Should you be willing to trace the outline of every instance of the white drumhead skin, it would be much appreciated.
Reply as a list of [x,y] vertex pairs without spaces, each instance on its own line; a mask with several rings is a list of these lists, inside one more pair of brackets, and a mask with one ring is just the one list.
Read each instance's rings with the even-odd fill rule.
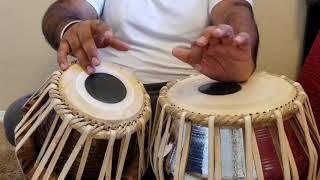
[[295,87],[286,80],[282,78],[264,72],[260,72],[252,75],[248,81],[240,84],[242,88],[241,90],[233,94],[225,95],[209,95],[201,93],[198,89],[200,86],[214,81],[203,75],[192,76],[183,80],[179,81],[169,89],[167,96],[169,101],[170,102],[179,107],[189,111],[202,114],[223,115],[237,115],[261,113],[267,111],[277,108],[290,102],[297,94]]
[[85,81],[88,76],[88,74],[82,70],[82,68],[77,64],[73,65],[66,71],[62,75],[60,80],[59,89],[66,103],[70,108],[79,113],[92,119],[96,120],[101,123],[109,122],[114,123],[118,123],[119,121],[123,121],[135,119],[137,115],[141,113],[144,103],[144,93],[142,88],[138,81],[131,74],[120,67],[114,64],[102,62],[99,66],[96,67],[96,73],[106,73],[112,75],[117,78],[125,85],[127,92],[126,97],[121,101],[117,103],[111,104],[99,101],[92,97],[87,91],[85,87]]

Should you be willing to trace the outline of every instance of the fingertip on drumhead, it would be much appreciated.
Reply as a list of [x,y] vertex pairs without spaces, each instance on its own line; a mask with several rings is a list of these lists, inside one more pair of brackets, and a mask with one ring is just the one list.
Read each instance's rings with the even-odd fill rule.
[[64,71],[68,69],[69,65],[66,63],[60,63],[59,65],[60,69]]
[[94,73],[95,73],[95,68],[91,66],[87,66],[86,68],[86,72],[90,75]]
[[95,57],[93,57],[92,60],[92,64],[95,66],[101,65],[99,64],[101,63],[99,59]]

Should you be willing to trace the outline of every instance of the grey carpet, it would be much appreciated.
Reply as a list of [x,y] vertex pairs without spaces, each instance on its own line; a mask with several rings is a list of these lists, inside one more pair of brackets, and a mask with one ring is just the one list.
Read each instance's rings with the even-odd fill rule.
[[23,174],[18,164],[18,162],[15,155],[14,148],[11,144],[9,144],[6,138],[4,132],[3,125],[4,124],[0,123],[0,180],[23,180],[24,178]]

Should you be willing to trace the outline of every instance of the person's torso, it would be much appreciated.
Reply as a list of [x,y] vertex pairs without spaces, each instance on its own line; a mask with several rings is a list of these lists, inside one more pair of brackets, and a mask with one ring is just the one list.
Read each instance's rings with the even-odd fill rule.
[[191,66],[179,60],[172,55],[172,49],[177,46],[190,47],[191,43],[198,37],[209,23],[209,0],[140,0],[106,0],[104,8],[101,17],[112,29],[114,34],[121,39],[129,44],[130,48],[128,52],[120,52],[110,48],[101,49],[100,54],[102,59],[108,61],[121,65],[131,71],[144,83],[149,83],[162,82],[184,77],[188,75],[196,73]]

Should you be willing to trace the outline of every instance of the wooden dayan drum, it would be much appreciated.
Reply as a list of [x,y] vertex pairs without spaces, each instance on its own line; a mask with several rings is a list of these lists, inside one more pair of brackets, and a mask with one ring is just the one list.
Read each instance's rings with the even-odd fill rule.
[[[139,180],[143,174],[145,169],[144,145],[145,139],[145,126],[151,115],[150,99],[143,86],[128,72],[113,64],[103,63],[96,68],[96,74],[88,76],[77,63],[64,72],[56,71],[40,89],[28,101],[33,101],[32,106],[15,129],[16,143],[16,153],[26,174],[33,179],[48,179],[52,177],[60,179],[70,178],[75,179],[81,179],[85,173],[88,178],[111,179],[112,173],[114,178],[119,180],[122,176],[124,169],[124,164],[128,164],[127,150],[129,146],[132,159],[138,156],[139,165],[136,170]],[[40,144],[36,144],[42,136],[46,137]],[[135,152],[136,139],[138,144]]]
[[[170,82],[165,86],[160,91],[149,150],[152,167],[157,179],[164,179],[166,173],[173,176],[174,180],[180,180],[190,176],[211,179],[274,179],[297,179],[301,178],[314,179],[319,179],[318,151],[320,137],[308,98],[300,84],[292,81],[284,76],[272,75],[264,72],[256,73],[246,82],[238,84],[234,83],[220,83],[201,75],[197,75],[184,79]],[[206,129],[207,134],[198,138],[200,129]],[[199,159],[203,165],[199,168],[193,168]],[[233,133],[241,129],[240,133]],[[196,157],[203,154],[204,157]],[[234,164],[229,167],[230,162]]]

